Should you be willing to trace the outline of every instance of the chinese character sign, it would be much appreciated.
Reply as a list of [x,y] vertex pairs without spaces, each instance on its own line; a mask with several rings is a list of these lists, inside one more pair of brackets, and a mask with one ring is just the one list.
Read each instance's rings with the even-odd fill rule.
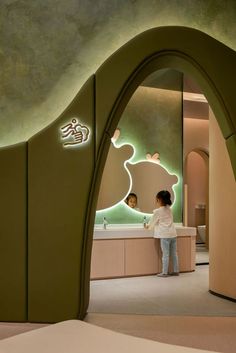
[[66,147],[80,145],[84,143],[88,140],[90,132],[87,126],[83,125],[79,123],[78,119],[74,118],[73,118],[70,123],[60,128],[62,136],[61,137],[64,141],[63,145]]

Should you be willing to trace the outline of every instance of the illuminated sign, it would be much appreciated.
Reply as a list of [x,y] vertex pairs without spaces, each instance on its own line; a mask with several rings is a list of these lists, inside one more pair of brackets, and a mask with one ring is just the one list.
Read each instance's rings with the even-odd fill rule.
[[89,128],[87,126],[80,124],[77,118],[72,118],[71,122],[60,128],[61,132],[61,138],[63,141],[63,146],[66,147],[74,147],[85,143],[89,140],[90,132]]

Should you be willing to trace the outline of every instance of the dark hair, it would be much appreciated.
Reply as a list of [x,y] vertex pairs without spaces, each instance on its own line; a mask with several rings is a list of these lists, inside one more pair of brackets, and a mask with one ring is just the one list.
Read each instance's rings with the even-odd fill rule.
[[161,201],[164,206],[169,205],[171,205],[172,204],[170,192],[166,190],[161,190],[163,191],[159,191],[156,196],[157,199],[161,200]]
[[134,193],[130,193],[125,200],[125,201],[127,204],[131,197],[132,199],[132,197],[136,198],[136,202],[137,200],[137,195]]

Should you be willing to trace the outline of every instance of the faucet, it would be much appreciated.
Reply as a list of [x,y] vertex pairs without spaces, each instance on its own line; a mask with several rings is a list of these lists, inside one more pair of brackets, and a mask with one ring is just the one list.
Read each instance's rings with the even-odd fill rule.
[[108,220],[107,222],[106,217],[103,217],[103,227],[105,230],[108,224]]
[[145,228],[147,223],[147,219],[145,215],[143,218],[143,227]]

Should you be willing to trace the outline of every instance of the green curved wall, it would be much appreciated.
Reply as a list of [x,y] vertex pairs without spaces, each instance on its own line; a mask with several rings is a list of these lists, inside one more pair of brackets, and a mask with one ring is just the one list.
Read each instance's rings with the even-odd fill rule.
[[[75,99],[60,117],[46,129],[31,138],[28,143],[28,164],[23,160],[19,162],[27,181],[27,188],[24,183],[16,185],[20,194],[19,198],[27,211],[27,231],[22,227],[22,241],[12,231],[11,235],[18,239],[21,247],[28,251],[28,273],[22,280],[28,290],[28,295],[23,291],[18,291],[21,301],[7,318],[8,322],[18,320],[36,322],[53,322],[75,318],[83,318],[86,313],[89,300],[89,280],[94,217],[99,186],[111,136],[129,99],[142,80],[150,73],[160,68],[172,68],[189,73],[201,86],[217,118],[227,145],[233,169],[236,176],[236,101],[234,97],[234,83],[236,76],[236,53],[221,43],[199,31],[182,27],[163,27],[150,30],[139,35],[115,52],[85,84]],[[91,128],[91,139],[83,147],[75,149],[64,149],[59,138],[60,127],[65,125],[74,115]],[[6,177],[4,181],[3,193],[5,197],[15,181]],[[6,282],[0,285],[0,291],[11,292],[13,288]],[[12,208],[12,216],[19,220],[25,216],[17,215],[17,209]],[[16,273],[10,273],[6,268],[5,277],[16,278]],[[18,262],[24,267],[25,261],[24,251]],[[9,208],[3,208],[2,213],[7,219],[9,213]],[[22,302],[25,302],[25,311],[27,315],[22,314]],[[5,150],[0,150],[0,158],[4,159]],[[4,306],[10,305],[10,299],[5,298]],[[21,158],[17,147],[17,161]],[[6,244],[9,239],[4,239],[2,243]],[[8,165],[3,164],[5,171]],[[9,147],[12,152],[15,147]],[[12,164],[10,157],[8,163]]]
[[0,226],[0,294],[1,298],[0,303],[0,321],[27,321],[27,142],[0,149],[0,193],[1,197],[0,208],[1,219]]

